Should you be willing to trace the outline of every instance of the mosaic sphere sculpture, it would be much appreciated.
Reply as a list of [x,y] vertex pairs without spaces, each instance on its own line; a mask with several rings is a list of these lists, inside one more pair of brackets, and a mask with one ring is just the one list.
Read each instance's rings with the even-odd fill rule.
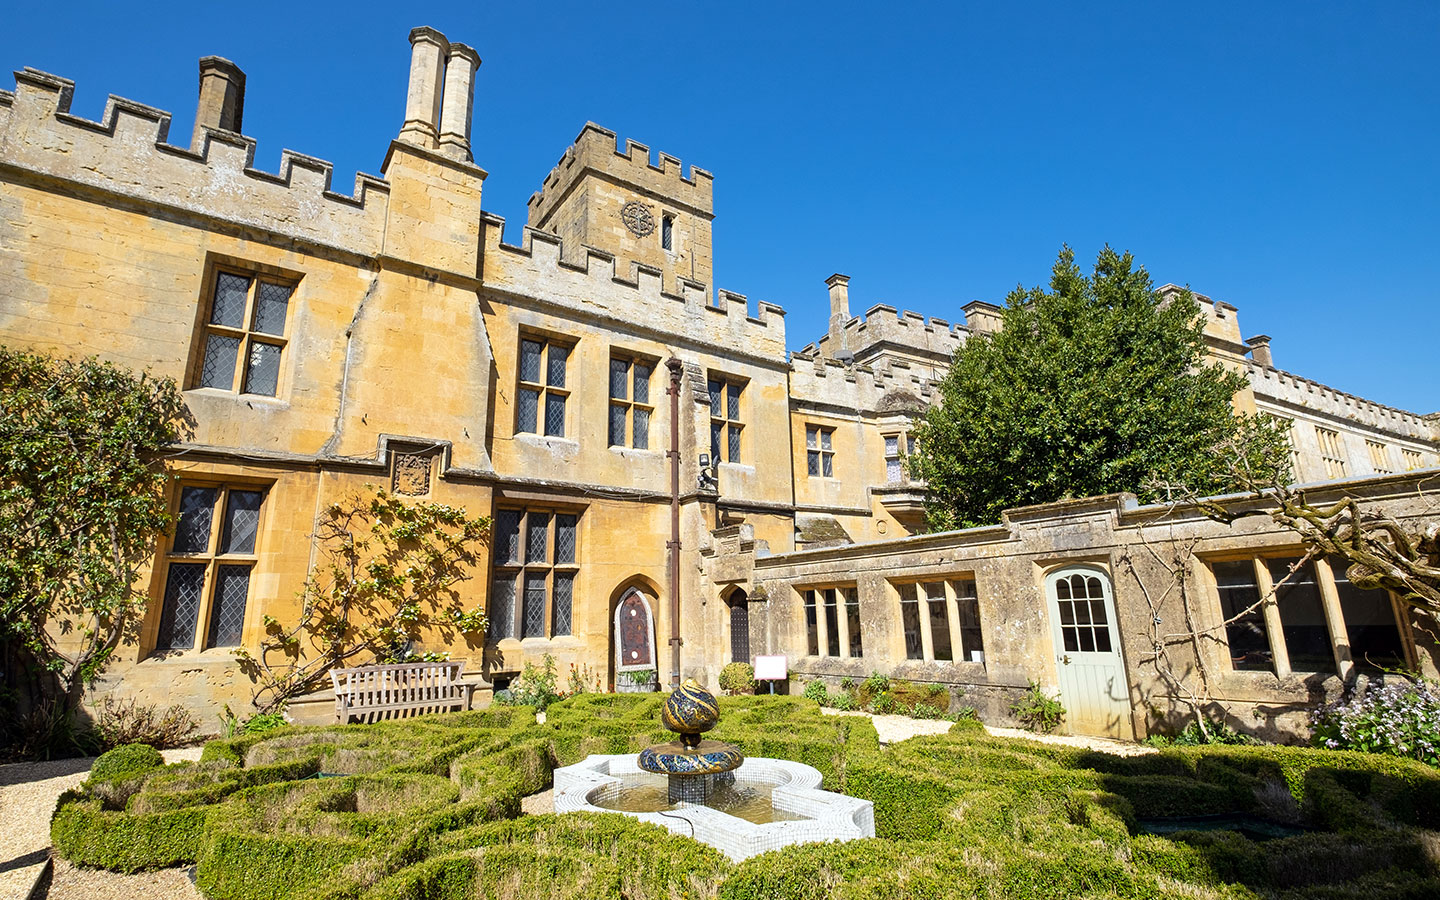
[[[719,707],[715,697],[692,679],[687,679],[681,686],[671,693],[662,707],[661,719],[666,728],[681,735],[682,742],[689,746],[699,743],[699,735],[712,729],[719,721]],[[686,740],[686,736],[694,736],[694,741]]]
[[[702,740],[701,735],[715,726],[719,719],[719,706],[715,697],[690,678],[669,696],[662,707],[661,718],[666,728],[678,734],[680,740],[644,749],[639,755],[638,766],[645,771],[676,776],[711,776],[732,771],[742,763],[744,758],[739,749],[731,745],[711,740]],[[702,794],[709,789],[707,782],[693,786]],[[673,777],[670,792],[675,796],[677,785]]]

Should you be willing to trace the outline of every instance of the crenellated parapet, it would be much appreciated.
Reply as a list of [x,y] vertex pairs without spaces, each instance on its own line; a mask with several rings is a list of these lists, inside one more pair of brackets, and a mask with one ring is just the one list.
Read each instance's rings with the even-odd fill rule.
[[484,227],[482,275],[485,288],[560,306],[572,313],[651,332],[662,340],[671,335],[739,354],[746,354],[784,366],[786,358],[784,309],[774,304],[759,300],[752,316],[746,295],[720,290],[712,304],[707,285],[681,278],[676,291],[666,289],[660,269],[633,262],[624,267],[614,255],[586,246],[571,250],[564,248],[562,237],[525,226],[520,246],[503,242],[504,218],[486,213],[481,221]]
[[378,177],[358,173],[353,195],[331,191],[333,166],[328,162],[284,149],[278,174],[254,169],[255,140],[239,134],[206,127],[194,150],[168,143],[171,113],[111,95],[99,122],[70,114],[74,82],[29,68],[15,73],[16,92],[0,94],[0,165],[45,180],[57,180],[162,207],[180,210],[368,256],[380,252],[391,185]]
[[1246,372],[1258,404],[1271,404],[1291,410],[1307,410],[1332,418],[1350,421],[1378,432],[1424,442],[1435,443],[1436,435],[1427,417],[1367,400],[1285,371],[1247,361]]
[[790,381],[792,397],[799,403],[842,408],[863,413],[908,413],[934,402],[936,384],[928,369],[917,369],[904,360],[887,360],[881,365],[850,364],[820,355],[814,344],[792,354]]
[[892,347],[945,364],[969,335],[969,329],[962,325],[953,325],[946,320],[906,310],[900,311],[888,305],[878,304],[868,309],[863,317],[852,318],[844,323],[839,334],[828,334],[812,345],[821,356],[833,357],[839,349],[846,349],[862,360],[885,347]]
[[541,188],[529,198],[529,224],[535,225],[545,219],[587,171],[596,172],[656,197],[665,198],[686,206],[693,212],[707,216],[713,215],[713,174],[692,164],[687,177],[679,159],[664,153],[658,154],[659,165],[650,163],[650,147],[628,138],[622,151],[616,133],[593,122],[587,122],[573,144],[546,177]]

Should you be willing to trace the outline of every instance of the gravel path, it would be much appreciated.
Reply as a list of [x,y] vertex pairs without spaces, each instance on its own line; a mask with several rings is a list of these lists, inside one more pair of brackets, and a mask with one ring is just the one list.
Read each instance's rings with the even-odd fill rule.
[[[39,877],[48,858],[50,818],[60,794],[80,784],[88,773],[94,758],[77,758],[42,762],[0,765],[0,900],[24,900]],[[80,885],[74,893],[62,885],[62,868],[72,868],[57,860],[55,876],[48,896],[52,898],[95,898],[105,900],[134,897],[138,900],[169,900],[173,897],[199,897],[198,891],[188,895],[165,893],[152,889],[124,890],[120,893],[105,893],[103,885]],[[167,762],[199,759],[201,748],[162,751]],[[84,872],[81,875],[101,874],[110,879],[134,880],[109,874]]]

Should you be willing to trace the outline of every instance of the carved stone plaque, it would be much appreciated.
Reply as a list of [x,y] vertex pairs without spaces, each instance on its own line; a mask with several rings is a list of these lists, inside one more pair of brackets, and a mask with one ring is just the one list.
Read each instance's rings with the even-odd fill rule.
[[395,453],[392,483],[392,492],[397,495],[420,497],[428,495],[430,491],[433,455],[428,454]]

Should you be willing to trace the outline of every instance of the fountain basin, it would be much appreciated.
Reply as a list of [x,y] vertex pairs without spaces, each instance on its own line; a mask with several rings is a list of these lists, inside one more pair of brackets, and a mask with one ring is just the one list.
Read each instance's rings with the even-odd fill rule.
[[554,770],[554,806],[557,813],[586,811],[616,813],[656,824],[719,849],[734,861],[793,844],[874,837],[873,803],[819,789],[822,775],[811,766],[784,760],[750,757],[731,772],[736,788],[768,789],[776,821],[757,823],[708,806],[681,801],[665,811],[639,812],[601,807],[596,801],[614,803],[646,773],[638,764],[638,754],[603,755],[595,754],[576,764]]

